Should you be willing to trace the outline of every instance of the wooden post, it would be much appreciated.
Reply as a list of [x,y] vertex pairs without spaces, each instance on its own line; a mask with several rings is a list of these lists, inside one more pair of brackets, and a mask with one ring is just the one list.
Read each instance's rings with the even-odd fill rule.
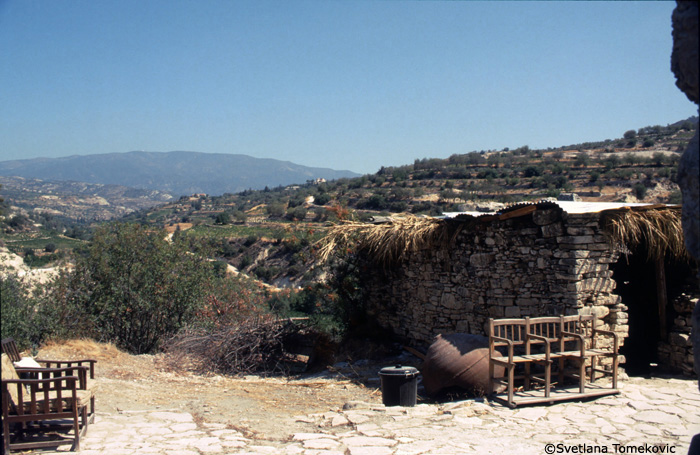
[[667,299],[666,278],[665,274],[664,257],[656,258],[656,280],[657,298],[659,321],[659,332],[661,341],[666,341],[667,333],[666,313]]

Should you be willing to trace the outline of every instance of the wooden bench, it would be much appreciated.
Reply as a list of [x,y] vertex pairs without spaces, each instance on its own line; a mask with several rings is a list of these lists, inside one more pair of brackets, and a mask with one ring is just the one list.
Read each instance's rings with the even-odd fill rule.
[[[552,403],[558,401],[593,397],[618,393],[617,386],[618,353],[619,341],[616,333],[598,328],[598,319],[593,315],[575,315],[569,316],[525,318],[519,319],[489,319],[489,384],[492,391],[496,385],[505,386],[505,393],[495,394],[494,398],[512,407],[522,404]],[[612,387],[605,387],[595,383],[597,373],[612,377]],[[605,369],[599,363],[600,357],[611,358],[611,369]],[[495,374],[497,364],[505,368],[505,373],[502,377]],[[600,346],[601,338],[607,338],[607,346]],[[568,379],[574,379],[574,385],[567,383]],[[591,372],[586,374],[587,367]]]

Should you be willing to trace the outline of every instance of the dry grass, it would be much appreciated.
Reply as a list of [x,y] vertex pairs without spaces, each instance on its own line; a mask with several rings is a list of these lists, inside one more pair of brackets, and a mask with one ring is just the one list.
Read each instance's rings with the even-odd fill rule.
[[446,243],[451,240],[448,225],[442,220],[408,215],[394,218],[389,223],[374,224],[355,222],[347,222],[333,226],[328,231],[327,235],[319,243],[319,259],[323,262],[327,261],[337,249],[356,249],[365,253],[379,264],[385,265],[404,260],[409,253],[433,246],[442,242]]
[[625,245],[628,249],[633,250],[642,244],[646,246],[648,259],[659,259],[664,257],[667,253],[674,257],[681,259],[689,258],[684,240],[680,209],[674,208],[665,208],[667,209],[632,210],[610,213],[604,217],[604,224],[605,230],[615,243]]
[[115,363],[130,358],[129,354],[119,350],[116,346],[111,343],[101,343],[87,339],[74,339],[57,342],[49,341],[39,351],[39,358],[68,360],[83,359],[93,359],[99,362],[111,362]]

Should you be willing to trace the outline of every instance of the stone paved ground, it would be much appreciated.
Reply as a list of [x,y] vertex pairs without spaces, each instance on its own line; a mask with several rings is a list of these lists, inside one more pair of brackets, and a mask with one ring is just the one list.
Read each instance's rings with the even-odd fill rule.
[[700,432],[700,396],[696,381],[673,379],[652,379],[632,378],[621,384],[622,394],[586,402],[569,402],[552,405],[512,409],[496,404],[472,400],[442,404],[420,404],[414,407],[387,407],[359,402],[348,403],[340,410],[297,418],[313,425],[314,432],[289,434],[286,440],[257,439],[225,425],[197,422],[191,414],[159,410],[97,415],[81,445],[81,455],[154,454],[170,455],[233,454],[371,455],[459,454],[630,453],[687,453],[692,436]]

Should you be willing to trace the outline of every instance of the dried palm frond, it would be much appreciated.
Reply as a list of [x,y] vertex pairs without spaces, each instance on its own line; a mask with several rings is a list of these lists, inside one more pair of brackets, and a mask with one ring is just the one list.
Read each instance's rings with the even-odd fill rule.
[[685,259],[689,257],[684,240],[680,209],[671,208],[663,209],[637,210],[627,210],[623,212],[615,212],[607,214],[604,219],[604,227],[605,231],[615,243],[626,246],[629,250],[633,250],[642,244],[646,246],[648,259],[662,259],[667,253],[676,258]]
[[320,241],[319,258],[325,263],[337,248],[352,248],[364,252],[373,260],[379,264],[385,265],[404,259],[408,253],[432,246],[440,242],[447,242],[449,229],[447,223],[438,219],[408,215],[400,217],[392,218],[390,222],[379,224],[375,224],[355,222],[347,222],[335,225],[328,229],[327,235]]

